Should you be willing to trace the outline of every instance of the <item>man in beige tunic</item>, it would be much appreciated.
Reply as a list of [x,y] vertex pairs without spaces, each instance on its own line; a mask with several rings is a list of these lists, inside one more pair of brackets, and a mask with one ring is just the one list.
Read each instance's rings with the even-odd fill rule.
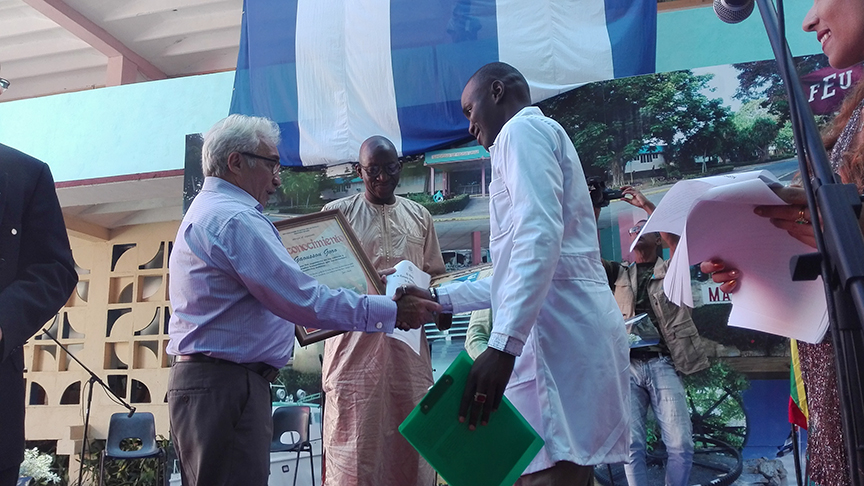
[[[421,336],[419,356],[407,343],[389,336],[350,332],[326,340],[323,364],[323,388],[326,394],[324,421],[325,486],[430,486],[434,480],[434,471],[398,432],[398,427],[433,384],[430,353],[425,334]],[[383,136],[368,138],[361,146],[357,171],[367,187],[365,192],[329,203],[324,209],[340,209],[347,218],[376,269],[387,269],[404,259],[433,276],[444,272],[444,263],[430,213],[418,203],[394,195],[402,168],[394,145]]]

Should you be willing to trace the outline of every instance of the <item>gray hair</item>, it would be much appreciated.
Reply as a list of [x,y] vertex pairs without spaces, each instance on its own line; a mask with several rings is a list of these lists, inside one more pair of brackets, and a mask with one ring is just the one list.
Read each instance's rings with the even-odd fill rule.
[[[221,177],[227,172],[228,158],[232,152],[243,152],[254,153],[263,141],[278,147],[281,139],[279,128],[275,122],[267,118],[233,114],[217,122],[205,135],[202,151],[202,168],[205,176],[212,176]],[[247,162],[250,167],[254,165],[255,161],[248,158]]]

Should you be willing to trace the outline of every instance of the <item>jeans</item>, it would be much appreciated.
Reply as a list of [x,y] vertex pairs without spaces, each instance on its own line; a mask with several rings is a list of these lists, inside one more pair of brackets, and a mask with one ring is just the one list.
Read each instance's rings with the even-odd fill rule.
[[629,454],[629,462],[624,466],[629,486],[647,486],[646,445],[647,438],[646,417],[648,406],[652,408],[661,430],[661,435],[668,454],[665,481],[666,486],[687,486],[693,458],[692,426],[683,383],[677,374],[671,360],[668,356],[647,359],[631,359],[630,368],[631,410],[631,430]]

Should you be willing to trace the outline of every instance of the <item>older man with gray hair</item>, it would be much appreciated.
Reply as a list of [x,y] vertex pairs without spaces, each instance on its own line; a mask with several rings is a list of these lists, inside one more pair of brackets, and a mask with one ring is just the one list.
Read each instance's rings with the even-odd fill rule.
[[291,356],[294,340],[294,321],[312,325],[316,328],[372,332],[392,332],[397,322],[416,329],[441,308],[433,302],[406,295],[395,302],[388,297],[360,295],[344,289],[330,289],[304,273],[283,246],[277,230],[261,210],[280,185],[279,130],[275,123],[265,118],[232,115],[217,123],[205,136],[202,155],[205,181],[181,223],[170,258],[170,300],[174,311],[169,324],[168,353],[175,356],[168,387],[169,416],[184,485],[267,485],[269,472],[269,447],[272,431],[269,383]]

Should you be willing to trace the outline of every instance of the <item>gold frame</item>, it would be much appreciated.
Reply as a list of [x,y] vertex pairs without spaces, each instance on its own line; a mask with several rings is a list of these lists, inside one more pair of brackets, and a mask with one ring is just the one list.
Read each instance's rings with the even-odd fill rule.
[[[291,218],[274,223],[286,248],[294,258],[312,249],[299,247],[311,243],[310,238],[318,238],[322,227],[331,231],[336,228],[336,235],[326,237],[327,241],[341,238],[345,240],[332,243],[348,249],[348,255],[353,256],[353,262],[349,262],[349,272],[325,272],[323,278],[319,278],[319,271],[307,271],[310,265],[315,265],[314,270],[320,270],[330,268],[325,262],[311,258],[321,254],[309,255],[309,260],[297,262],[303,270],[321,283],[333,288],[348,288],[362,294],[371,293],[384,294],[385,290],[376,270],[361,246],[359,240],[342,212],[337,209]],[[295,323],[295,334],[300,345],[305,346],[345,332],[345,331],[319,329]],[[354,285],[342,285],[346,280],[354,280]],[[365,280],[365,288],[361,288],[361,280]],[[356,272],[362,272],[362,276]]]

